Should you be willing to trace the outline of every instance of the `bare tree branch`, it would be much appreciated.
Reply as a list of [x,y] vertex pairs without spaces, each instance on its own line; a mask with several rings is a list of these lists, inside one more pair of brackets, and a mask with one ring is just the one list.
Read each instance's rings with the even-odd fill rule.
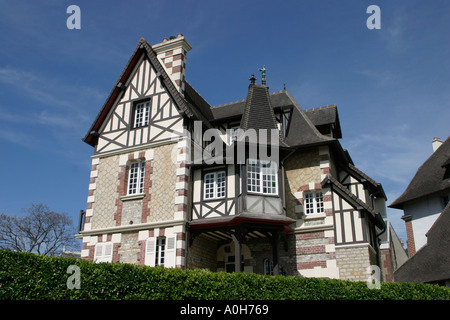
[[74,236],[75,232],[72,220],[64,213],[60,213],[52,211],[45,205],[40,203],[38,204],[33,204],[30,208],[26,209],[27,216],[20,218],[0,214],[0,248],[5,249],[23,252],[33,252],[49,256],[57,254],[64,246],[70,248],[74,247],[76,243]]

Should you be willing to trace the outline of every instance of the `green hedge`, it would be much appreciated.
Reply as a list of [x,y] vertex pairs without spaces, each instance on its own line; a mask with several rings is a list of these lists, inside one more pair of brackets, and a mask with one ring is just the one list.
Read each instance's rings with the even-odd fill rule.
[[[450,300],[450,289],[434,285],[403,283],[381,283],[381,289],[368,289],[366,283],[324,279],[259,275],[255,274],[212,272],[203,269],[191,270],[167,269],[160,267],[153,268],[128,264],[112,263],[95,264],[87,261],[60,257],[49,257],[25,253],[18,253],[0,250],[0,298],[17,300],[34,299],[67,299],[119,299],[172,300],[176,299],[191,300],[276,300],[283,299],[322,300],[349,299],[353,300],[368,299],[434,299]],[[71,265],[80,266],[81,278],[81,289],[67,289],[67,279],[72,275],[67,273],[67,268]]]

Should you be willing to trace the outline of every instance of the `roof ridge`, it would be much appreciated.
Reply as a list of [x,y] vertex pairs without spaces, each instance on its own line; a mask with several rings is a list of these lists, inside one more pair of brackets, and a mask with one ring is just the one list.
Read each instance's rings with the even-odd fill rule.
[[212,106],[211,107],[211,108],[215,108],[222,107],[233,104],[241,102],[245,102],[246,100],[247,99],[243,99],[241,100],[235,101],[223,104]]
[[310,111],[324,109],[336,107],[338,106],[335,104],[331,104],[329,105],[323,106],[312,108],[304,109],[304,111]]
[[[235,101],[234,101],[227,103],[211,106],[211,108],[218,108],[234,104],[247,101],[245,100],[247,99],[243,99]],[[269,92],[269,96],[271,96],[281,94],[283,93],[287,90],[279,90],[281,91],[270,93]]]

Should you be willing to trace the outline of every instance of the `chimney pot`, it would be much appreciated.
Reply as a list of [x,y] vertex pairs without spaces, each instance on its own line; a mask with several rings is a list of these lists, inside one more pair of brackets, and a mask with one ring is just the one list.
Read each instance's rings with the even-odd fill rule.
[[435,152],[443,143],[443,142],[440,138],[436,137],[435,136],[432,142],[433,152]]

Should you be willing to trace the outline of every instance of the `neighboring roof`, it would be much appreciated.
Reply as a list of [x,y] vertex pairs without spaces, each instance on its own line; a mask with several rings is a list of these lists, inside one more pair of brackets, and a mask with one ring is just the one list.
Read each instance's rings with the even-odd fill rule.
[[375,224],[378,228],[384,230],[386,229],[386,225],[380,213],[376,212],[375,210],[360,199],[355,195],[347,188],[338,181],[332,176],[328,173],[324,180],[321,182],[322,186],[328,185],[332,185],[334,191],[338,194],[347,202],[357,210],[362,210],[368,213],[370,218]]
[[450,189],[450,178],[446,177],[446,170],[448,169],[445,165],[450,160],[450,137],[448,137],[446,141],[426,160],[418,170],[406,189],[394,202],[388,206],[392,208],[402,209],[405,203],[443,190]]
[[[204,111],[203,105],[201,111],[197,109],[194,105],[185,100],[178,90],[176,88],[158,59],[155,52],[145,39],[141,39],[114,86],[93,123],[83,139],[83,141],[93,146],[95,146],[98,135],[98,132],[103,122],[106,118],[110,111],[114,106],[118,98],[123,94],[126,85],[136,65],[140,60],[142,55],[146,55],[151,65],[160,75],[161,82],[166,88],[168,93],[175,102],[179,111],[189,117],[193,117],[201,121],[210,128],[211,126],[208,119],[211,115]],[[191,98],[195,100],[201,100],[192,91],[188,89]]]
[[430,229],[427,234],[427,243],[408,260],[394,272],[394,280],[397,282],[414,282],[418,283],[431,282],[439,282],[450,279],[450,238],[447,231],[450,230],[450,204],[448,204]]

